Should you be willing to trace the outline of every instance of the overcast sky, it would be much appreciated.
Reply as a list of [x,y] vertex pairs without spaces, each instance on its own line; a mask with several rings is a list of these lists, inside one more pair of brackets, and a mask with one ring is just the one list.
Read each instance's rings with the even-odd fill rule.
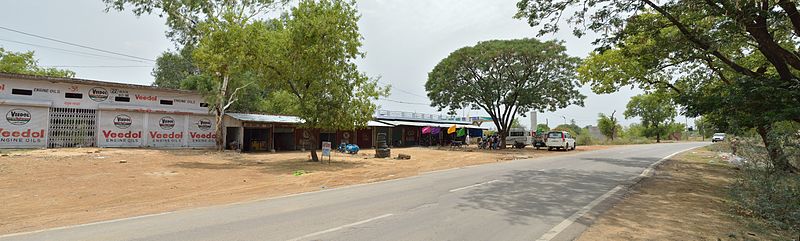
[[[536,37],[536,31],[524,21],[512,18],[516,11],[516,0],[363,0],[357,2],[362,17],[359,23],[364,39],[366,58],[358,61],[361,70],[372,76],[381,76],[381,84],[390,84],[394,87],[391,96],[379,102],[383,109],[436,113],[436,109],[429,106],[424,87],[428,72],[442,59],[454,50],[486,40],[528,38]],[[6,0],[0,3],[5,11],[0,16],[0,26],[69,42],[153,60],[162,52],[175,47],[166,37],[164,20],[155,16],[136,17],[130,12],[104,12],[104,4],[99,0],[76,0],[72,1],[42,0],[14,1]],[[151,75],[153,62],[123,60],[116,57],[98,57],[107,54],[62,44],[0,29],[0,46],[8,50],[19,51],[34,50],[41,66],[58,66],[75,71],[78,78],[150,85],[154,79]],[[642,92],[625,88],[616,94],[595,95],[585,86],[581,90],[587,97],[584,107],[573,106],[554,112],[538,114],[539,124],[549,120],[551,127],[564,122],[563,116],[576,121],[579,126],[595,125],[598,113],[610,113],[615,109],[620,117],[629,98]],[[595,47],[591,45],[592,35],[579,39],[566,32],[561,34],[542,36],[541,40],[556,39],[565,41],[568,54],[585,58]],[[623,125],[639,121],[635,119],[625,120],[621,117]],[[479,111],[470,111],[471,116],[486,115]],[[675,121],[684,122],[684,117],[679,117]],[[522,123],[527,124],[530,120],[526,119]]]

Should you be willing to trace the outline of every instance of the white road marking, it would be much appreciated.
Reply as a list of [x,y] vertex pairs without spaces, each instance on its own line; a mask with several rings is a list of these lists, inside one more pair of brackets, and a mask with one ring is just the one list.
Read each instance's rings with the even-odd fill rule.
[[552,239],[561,232],[573,223],[579,218],[584,215],[601,202],[615,193],[623,187],[621,186],[616,186],[616,187],[596,199],[573,214],[551,229],[539,238],[538,237],[537,241],[548,241]]
[[316,236],[323,234],[337,231],[346,228],[356,226],[373,221],[391,216],[394,214],[388,213],[390,214],[386,214],[368,219],[357,222],[352,223],[321,231],[305,235],[297,238],[291,239],[288,241],[295,241],[300,240],[311,237]]
[[485,182],[476,184],[463,187],[450,190],[448,191],[450,192],[454,192],[462,190],[479,186],[496,182],[500,181],[498,180],[493,180]]
[[[609,197],[624,187],[620,186],[615,187],[601,196],[594,200],[554,227],[537,239],[537,241],[548,241],[552,239],[568,227],[573,224],[576,220],[584,215],[601,202]],[[694,149],[699,147],[693,147],[687,149],[676,152],[669,155],[652,164],[642,172],[639,176],[642,177],[646,176],[653,172],[655,167],[661,163],[674,156],[680,153]]]

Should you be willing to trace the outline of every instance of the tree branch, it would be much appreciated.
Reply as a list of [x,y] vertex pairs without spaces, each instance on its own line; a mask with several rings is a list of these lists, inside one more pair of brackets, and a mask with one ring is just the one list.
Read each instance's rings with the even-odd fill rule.
[[712,48],[709,44],[701,40],[696,36],[682,23],[678,19],[662,8],[649,0],[642,0],[646,4],[665,17],[674,25],[675,25],[686,38],[696,46],[702,50],[707,51],[711,54],[719,59],[724,63],[729,66],[734,70],[742,74],[749,76],[754,77],[758,76],[758,74],[734,62],[728,58],[723,54],[717,50]]

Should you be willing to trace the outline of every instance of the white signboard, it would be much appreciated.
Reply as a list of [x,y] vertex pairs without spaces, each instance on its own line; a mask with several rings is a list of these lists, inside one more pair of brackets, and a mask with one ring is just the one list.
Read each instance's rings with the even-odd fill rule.
[[137,112],[121,111],[104,110],[99,112],[98,125],[98,146],[105,147],[140,147],[144,145],[144,120],[145,122],[144,113]]
[[207,148],[216,147],[216,137],[215,128],[212,116],[194,115],[186,115],[187,123],[187,145],[190,147]]
[[4,117],[0,122],[0,147],[5,148],[45,148],[47,141],[47,131],[49,123],[49,109],[44,107],[15,106],[5,105],[0,105],[0,114]]
[[330,157],[331,155],[331,142],[322,142],[322,156],[326,156]]
[[185,127],[184,126],[185,122],[184,115],[165,114],[155,113],[148,113],[148,125],[146,137],[147,141],[147,146],[152,147],[180,147],[184,146]]

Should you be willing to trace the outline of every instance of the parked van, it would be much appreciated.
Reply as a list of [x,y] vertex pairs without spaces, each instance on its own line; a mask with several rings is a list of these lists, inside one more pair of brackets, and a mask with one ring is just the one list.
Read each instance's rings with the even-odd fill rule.
[[562,149],[566,151],[575,150],[575,140],[568,132],[564,131],[550,131],[547,135],[546,145],[547,145],[549,151],[552,151],[554,149]]
[[508,135],[505,139],[507,145],[511,145],[517,148],[522,148],[533,143],[533,138],[530,132],[523,128],[511,128]]

